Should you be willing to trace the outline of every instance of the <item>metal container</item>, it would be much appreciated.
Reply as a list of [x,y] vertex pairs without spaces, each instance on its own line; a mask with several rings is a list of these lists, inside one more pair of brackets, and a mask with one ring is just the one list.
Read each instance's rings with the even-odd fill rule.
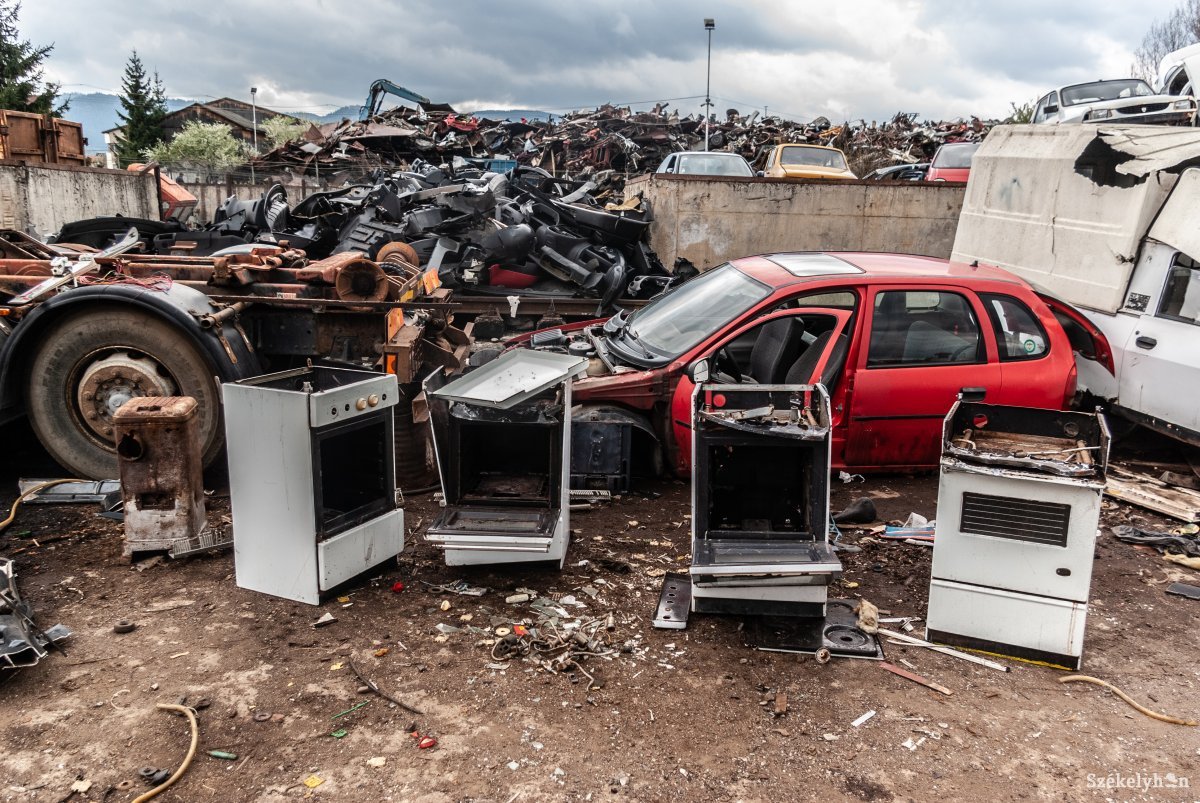
[[137,552],[169,550],[177,543],[199,536],[206,523],[202,475],[202,445],[199,440],[196,399],[189,397],[136,397],[123,404],[113,416],[114,432],[123,499],[125,536],[124,555],[129,556]]

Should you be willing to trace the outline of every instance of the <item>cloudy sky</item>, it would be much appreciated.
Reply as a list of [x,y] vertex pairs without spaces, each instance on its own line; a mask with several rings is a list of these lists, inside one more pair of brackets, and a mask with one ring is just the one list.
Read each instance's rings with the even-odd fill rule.
[[249,86],[256,85],[261,106],[319,112],[362,101],[370,81],[384,76],[427,96],[465,108],[530,108],[561,112],[608,102],[627,103],[668,99],[683,113],[698,112],[705,89],[705,17],[713,17],[712,93],[717,110],[763,108],[799,119],[887,119],[900,110],[935,119],[1005,116],[1011,101],[1029,101],[1056,84],[1128,75],[1134,50],[1152,20],[1165,16],[1179,0],[1002,0],[856,0],[826,3],[773,0],[508,0],[253,0],[189,2],[162,0],[24,0],[20,23],[22,34],[39,44],[56,44],[46,74],[72,92],[116,91],[128,52],[135,47],[149,67],[159,70],[171,97],[249,97]]

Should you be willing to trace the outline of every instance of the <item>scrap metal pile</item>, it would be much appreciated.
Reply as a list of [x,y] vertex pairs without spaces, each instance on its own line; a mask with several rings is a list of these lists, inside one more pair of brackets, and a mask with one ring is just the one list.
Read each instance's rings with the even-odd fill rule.
[[[647,243],[651,212],[635,197],[622,204],[602,204],[594,182],[559,179],[536,167],[518,167],[507,173],[490,172],[464,163],[442,167],[418,160],[407,170],[375,175],[371,181],[313,194],[291,207],[283,187],[277,184],[254,202],[230,197],[216,213],[212,224],[201,230],[121,218],[101,218],[66,225],[55,240],[104,248],[108,237],[134,224],[148,250],[162,254],[220,254],[224,248],[244,249],[251,243],[298,249],[312,260],[348,259],[356,255],[379,263],[390,279],[403,283],[415,277],[419,267],[436,272],[439,285],[480,295],[596,298],[602,310],[619,298],[650,297],[673,280]],[[379,299],[388,295],[381,281]],[[688,270],[675,274],[686,279]]]
[[[659,104],[646,112],[610,105],[565,115],[552,120],[490,120],[461,115],[443,104],[420,110],[396,107],[365,121],[347,121],[311,129],[307,139],[282,146],[262,156],[256,163],[258,170],[331,175],[380,168],[407,168],[419,160],[440,164],[458,157],[481,161],[508,160],[561,176],[587,177],[601,188],[600,195],[618,191],[626,178],[654,171],[669,153],[704,148],[704,120],[698,115],[681,116],[667,104]],[[845,151],[852,167],[859,176],[881,166],[928,161],[940,144],[950,141],[978,141],[993,124],[973,117],[970,121],[918,122],[916,114],[898,113],[889,122],[835,125],[823,116],[806,123],[728,109],[724,119],[712,120],[709,131],[711,149],[737,152],[761,170],[770,147],[783,142],[829,144]]]

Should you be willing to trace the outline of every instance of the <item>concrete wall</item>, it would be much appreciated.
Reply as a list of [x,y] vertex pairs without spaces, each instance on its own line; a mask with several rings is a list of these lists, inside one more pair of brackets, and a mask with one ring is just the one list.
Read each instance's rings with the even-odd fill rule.
[[[212,221],[214,213],[226,199],[232,195],[244,200],[256,200],[276,181],[261,182],[256,185],[236,183],[231,180],[212,182],[183,182],[182,186],[197,197],[197,204],[190,221],[198,223],[207,223]],[[301,200],[321,188],[314,179],[302,179],[282,184],[287,192],[289,204],[294,206]]]
[[49,235],[57,232],[64,223],[97,216],[120,214],[131,217],[158,219],[157,183],[153,173],[139,174],[133,172],[60,165],[36,165],[0,160],[0,227],[27,231],[31,225],[39,235]]
[[736,257],[787,250],[886,251],[949,258],[966,186],[958,183],[798,182],[784,180],[652,175],[636,178],[626,183],[625,197],[641,192],[651,203],[655,219],[651,229],[651,245],[669,270],[677,257],[685,257],[702,270]]

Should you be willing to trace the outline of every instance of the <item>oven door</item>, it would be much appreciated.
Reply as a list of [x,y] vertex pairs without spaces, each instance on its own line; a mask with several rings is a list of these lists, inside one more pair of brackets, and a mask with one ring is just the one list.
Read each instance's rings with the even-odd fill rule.
[[313,484],[316,534],[318,541],[325,540],[396,508],[394,473],[394,445],[392,413],[389,408],[381,411],[358,417],[346,423],[312,430]]

